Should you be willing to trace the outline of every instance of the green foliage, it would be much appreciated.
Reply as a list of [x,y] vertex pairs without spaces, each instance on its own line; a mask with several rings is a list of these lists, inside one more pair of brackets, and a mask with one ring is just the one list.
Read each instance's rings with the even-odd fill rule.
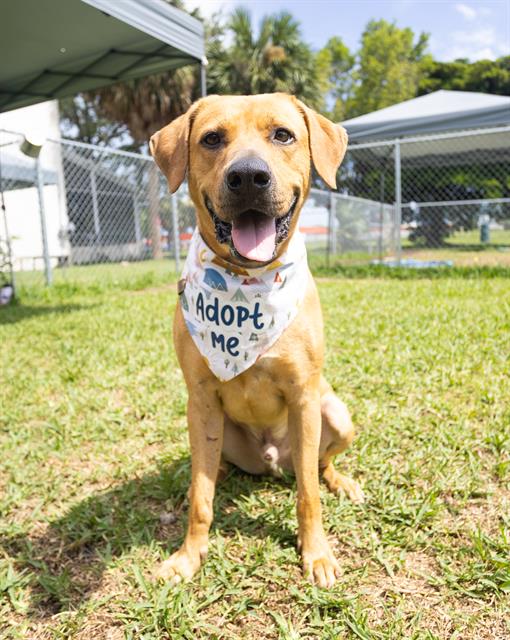
[[99,97],[91,95],[89,98],[81,94],[77,96],[60,99],[59,104],[62,132],[65,137],[96,145],[108,145],[124,149],[123,140],[128,132],[124,123],[99,115]]
[[[304,100],[312,106],[319,106],[321,98],[319,73],[315,64],[315,57],[311,49],[302,39],[298,22],[287,12],[264,16],[257,32],[254,28],[249,11],[243,8],[236,8],[225,26],[222,34],[217,30],[208,54],[210,65],[208,72],[208,90],[212,93],[246,95],[279,91],[291,93]],[[221,41],[229,35],[233,38],[231,46],[224,47]]]
[[472,91],[502,95],[506,96],[510,95],[510,55],[493,61],[489,60],[481,60],[471,63],[467,60],[461,59],[450,62],[429,61],[427,65],[426,74],[421,78],[418,89],[418,94],[421,95],[442,89],[462,91]]
[[355,57],[339,37],[331,37],[325,47],[317,53],[316,62],[322,81],[322,89],[327,104],[331,103],[331,108],[325,107],[324,112],[334,121],[340,121],[346,118],[346,104],[351,95],[353,88],[353,70],[355,63]]
[[351,117],[376,110],[412,98],[416,95],[420,79],[431,59],[426,53],[428,35],[422,32],[416,41],[413,31],[409,28],[402,29],[384,20],[370,21],[362,35],[362,42],[358,57],[359,64],[356,74],[356,85],[351,98],[347,100],[347,111]]

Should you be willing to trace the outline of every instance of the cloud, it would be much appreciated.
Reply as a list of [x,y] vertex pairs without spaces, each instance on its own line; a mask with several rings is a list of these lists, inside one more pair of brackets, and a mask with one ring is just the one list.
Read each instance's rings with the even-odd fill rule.
[[462,15],[465,19],[470,21],[474,20],[477,16],[477,11],[473,8],[467,5],[460,3],[455,5],[456,11]]
[[462,31],[457,31],[453,33],[451,38],[452,42],[450,47],[444,52],[441,58],[447,60],[453,60],[459,58],[466,58],[472,61],[483,59],[494,59],[500,56],[510,54],[510,45],[503,40],[499,40],[493,28],[481,28],[476,30]]

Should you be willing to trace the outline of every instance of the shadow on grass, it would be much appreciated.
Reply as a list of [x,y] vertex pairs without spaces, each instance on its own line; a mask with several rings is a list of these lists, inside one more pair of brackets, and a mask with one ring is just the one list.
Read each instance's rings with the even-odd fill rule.
[[63,314],[86,309],[88,310],[97,305],[93,304],[84,305],[80,304],[67,304],[45,305],[28,305],[17,302],[4,306],[0,307],[0,325],[12,324],[26,320],[35,317],[52,314]]
[[[132,479],[110,490],[93,495],[73,506],[66,514],[50,523],[43,533],[26,536],[14,536],[3,541],[8,555],[14,558],[19,569],[32,575],[32,601],[28,612],[31,618],[44,619],[62,611],[76,609],[101,587],[104,570],[111,560],[139,547],[145,547],[155,543],[162,548],[164,556],[177,549],[185,533],[187,505],[187,491],[191,474],[189,456],[185,456],[169,465],[160,467],[159,472]],[[227,535],[238,530],[255,537],[276,539],[283,546],[295,545],[296,534],[266,513],[253,519],[234,506],[234,499],[267,487],[268,479],[252,477],[237,470],[233,470],[219,486],[216,495],[213,528]],[[161,524],[160,515],[167,510],[170,503],[177,518],[173,524]],[[291,486],[289,481],[283,480],[284,486]]]

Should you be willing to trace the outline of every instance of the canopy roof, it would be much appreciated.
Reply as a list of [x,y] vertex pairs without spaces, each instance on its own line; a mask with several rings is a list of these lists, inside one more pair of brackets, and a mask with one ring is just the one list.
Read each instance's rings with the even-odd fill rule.
[[357,143],[458,130],[510,124],[510,97],[471,92],[442,90],[416,98],[348,120],[342,123],[348,132],[350,143]]
[[0,56],[3,62],[0,68],[0,112],[55,98],[60,98],[98,87],[175,68],[202,60],[204,53],[203,24],[198,20],[160,0],[0,0],[2,18],[0,22]]

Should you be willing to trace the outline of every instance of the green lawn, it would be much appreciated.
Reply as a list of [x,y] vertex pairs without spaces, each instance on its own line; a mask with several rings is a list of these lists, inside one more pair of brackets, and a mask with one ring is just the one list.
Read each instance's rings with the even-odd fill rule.
[[171,317],[175,301],[174,286],[145,275],[122,288],[61,285],[46,293],[24,297],[18,306],[0,309],[0,538],[0,638],[138,640],[223,638],[236,639],[414,639],[501,640],[510,638],[510,287],[506,278],[324,279],[319,283],[326,321],[327,377],[351,409],[360,432],[351,449],[336,464],[360,480],[369,499],[358,507],[323,490],[324,520],[344,573],[337,586],[328,593],[302,581],[296,548],[295,486],[292,480],[255,479],[234,471],[219,488],[209,556],[202,571],[192,583],[173,587],[154,583],[151,573],[181,541],[187,510],[186,494],[190,470],[185,417],[185,389],[171,345]]
[[[140,289],[166,281],[175,273],[175,261],[167,258],[159,260],[148,260],[136,262],[124,262],[52,268],[53,284],[63,287],[80,289],[81,291],[85,288],[92,292],[96,292],[100,289],[109,288],[117,288]],[[31,293],[38,292],[44,283],[44,271],[31,271],[15,272],[15,278],[16,286],[22,290],[27,290]]]
[[[468,231],[455,232],[453,235],[446,240],[449,244],[460,245],[480,245],[480,231],[478,228]],[[489,245],[504,246],[510,249],[510,229],[497,229],[495,230],[490,230],[490,242],[486,245],[481,246],[491,246]]]

